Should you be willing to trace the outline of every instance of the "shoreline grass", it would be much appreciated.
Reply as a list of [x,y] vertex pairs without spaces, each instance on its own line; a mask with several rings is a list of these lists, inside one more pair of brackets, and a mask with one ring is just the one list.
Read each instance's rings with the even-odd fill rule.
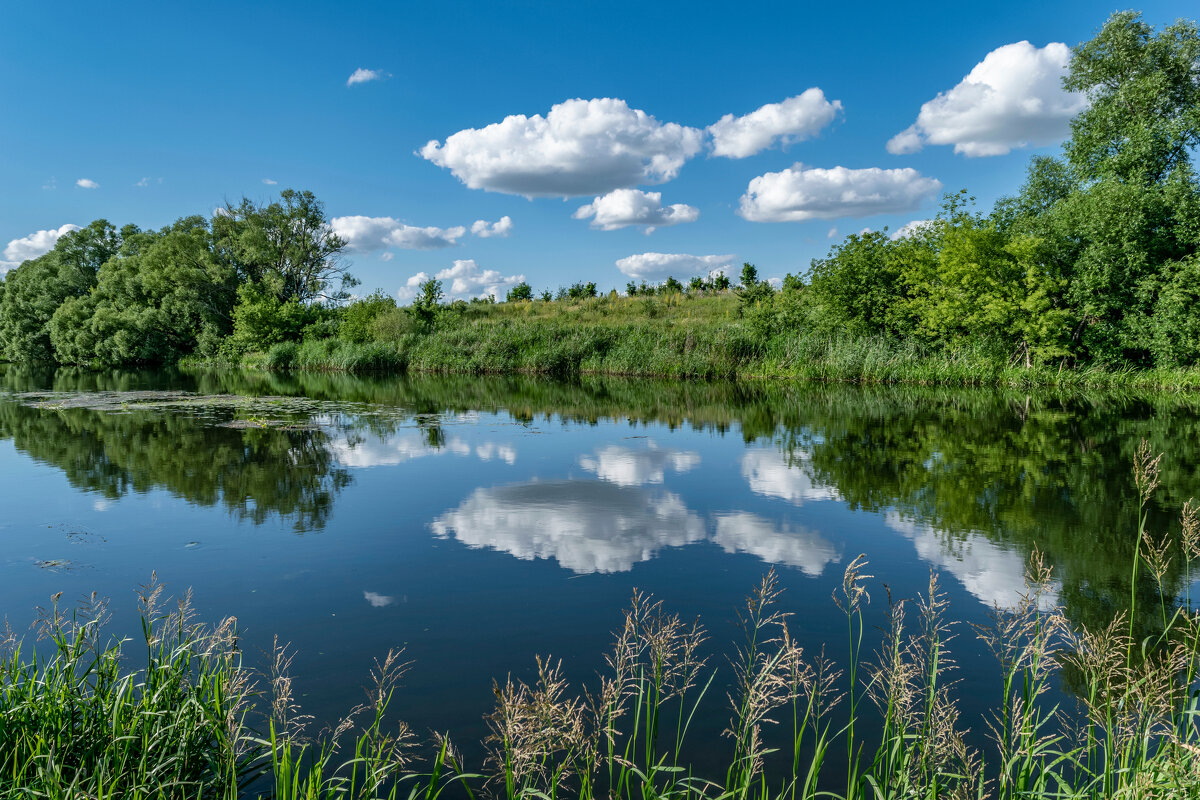
[[188,359],[183,363],[198,366],[232,365],[271,370],[344,371],[354,373],[416,373],[567,376],[596,375],[702,380],[731,378],[935,386],[1088,389],[1122,388],[1143,391],[1200,391],[1200,369],[1055,364],[1022,366],[984,341],[969,341],[951,350],[918,340],[783,327],[741,309],[735,296],[682,294],[656,298],[601,297],[569,302],[525,301],[444,308],[430,326],[418,325],[409,308],[391,309],[374,320],[371,341],[351,341],[335,336],[278,343],[266,350],[217,359]]
[[[1022,599],[973,631],[999,662],[999,681],[985,720],[986,742],[969,742],[957,695],[952,643],[959,632],[934,572],[923,598],[888,602],[889,623],[873,656],[867,648],[864,612],[874,585],[862,555],[850,563],[834,600],[845,621],[845,640],[808,653],[798,644],[773,573],[767,574],[738,614],[744,640],[728,649],[729,668],[705,656],[703,625],[669,613],[661,602],[635,592],[597,681],[581,689],[569,685],[557,660],[539,657],[535,681],[497,681],[485,760],[467,768],[448,734],[422,742],[391,714],[405,667],[401,653],[392,650],[372,668],[367,700],[313,739],[291,694],[290,653],[276,642],[270,665],[260,674],[243,666],[234,619],[207,627],[193,622],[188,596],[166,611],[161,586],[153,581],[140,592],[142,640],[101,642],[106,606],[94,596],[75,612],[63,612],[57,595],[37,623],[43,653],[27,655],[11,629],[0,635],[0,793],[7,797],[418,798],[641,798],[794,800],[798,798],[1193,798],[1200,781],[1200,612],[1164,582],[1170,557],[1184,560],[1186,575],[1200,558],[1200,510],[1189,500],[1177,541],[1164,541],[1146,529],[1146,508],[1157,487],[1160,462],[1143,443],[1134,464],[1140,506],[1131,578],[1157,581],[1163,633],[1135,642],[1123,612],[1098,629],[1073,628],[1053,598],[1053,573],[1036,550],[1031,554]],[[684,758],[695,715],[722,703],[719,688],[726,688],[725,764],[691,764]],[[1053,699],[1049,692],[1065,669],[1082,676],[1076,708]],[[847,652],[842,666],[826,655],[826,647]],[[144,666],[131,666],[135,651],[144,652]]]

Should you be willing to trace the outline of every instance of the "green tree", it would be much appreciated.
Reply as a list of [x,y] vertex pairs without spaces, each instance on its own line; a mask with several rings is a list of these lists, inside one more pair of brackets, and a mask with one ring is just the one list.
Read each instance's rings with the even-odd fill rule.
[[97,273],[102,265],[116,254],[121,245],[121,239],[115,228],[105,220],[96,220],[86,227],[63,235],[49,253],[21,264],[7,273],[3,299],[0,303],[0,344],[3,357],[10,361],[32,363],[53,361],[55,357],[50,335],[50,320],[65,300],[84,296],[95,286]]
[[533,294],[532,289],[527,282],[522,281],[511,288],[508,292],[506,298],[506,302],[529,301],[533,299]]
[[322,205],[311,192],[288,189],[281,192],[280,200],[267,204],[258,204],[245,198],[236,206],[228,204],[213,217],[212,226],[216,252],[238,271],[239,282],[259,284],[282,302],[340,301],[346,299],[357,282],[349,273],[342,255],[347,243],[333,232]]
[[444,295],[441,281],[431,278],[419,285],[419,292],[412,305],[414,315],[423,326],[428,329],[434,322]]
[[372,294],[354,301],[342,310],[338,336],[352,342],[363,343],[374,339],[374,322],[380,315],[398,308],[395,299],[378,288]]

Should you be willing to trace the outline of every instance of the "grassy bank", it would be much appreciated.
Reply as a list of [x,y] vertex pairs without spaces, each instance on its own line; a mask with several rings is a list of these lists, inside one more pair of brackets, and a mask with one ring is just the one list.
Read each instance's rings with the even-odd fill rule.
[[[465,765],[449,736],[418,737],[394,716],[405,666],[401,654],[391,651],[371,668],[366,701],[313,739],[292,696],[288,649],[277,645],[266,667],[256,673],[242,661],[234,619],[209,627],[193,622],[188,603],[167,604],[154,582],[141,590],[142,637],[135,643],[104,638],[105,605],[94,598],[68,614],[54,601],[36,624],[41,642],[23,646],[10,631],[0,637],[0,795],[59,798],[242,797],[315,798],[423,797],[744,798],[1192,798],[1200,781],[1200,615],[1163,580],[1166,558],[1182,558],[1188,575],[1200,555],[1200,515],[1189,503],[1177,541],[1164,541],[1146,529],[1146,507],[1156,488],[1159,464],[1143,446],[1134,468],[1140,507],[1131,579],[1157,583],[1163,634],[1137,642],[1125,613],[1094,629],[1074,628],[1055,604],[1053,574],[1035,550],[1021,601],[975,631],[1000,664],[986,719],[965,719],[959,705],[953,661],[955,635],[944,593],[932,575],[927,594],[913,602],[889,601],[890,625],[879,635],[865,630],[864,606],[883,596],[861,557],[850,563],[834,601],[845,622],[845,640],[825,645],[847,656],[841,664],[797,646],[786,601],[769,573],[738,612],[744,637],[711,654],[701,622],[686,623],[651,598],[635,594],[596,682],[583,688],[569,685],[555,660],[538,660],[537,679],[528,685],[510,678],[496,685],[486,760]],[[697,714],[727,717],[724,763],[689,764],[688,733]],[[1051,689],[1070,671],[1081,688],[1075,705],[1051,699]],[[989,731],[986,737],[968,737],[967,728]]]
[[467,374],[534,374],[560,376],[599,374],[686,379],[763,378],[860,383],[1086,389],[1119,388],[1148,391],[1200,389],[1200,370],[1111,368],[1072,365],[1064,361],[1030,366],[1016,364],[985,341],[973,341],[952,349],[917,340],[813,330],[782,324],[773,316],[742,308],[738,297],[729,292],[638,297],[605,296],[572,301],[461,304],[443,308],[429,324],[419,322],[410,308],[386,310],[370,323],[367,340],[351,341],[340,336],[315,336],[243,355],[240,365],[275,370],[336,370],[354,372],[425,372]]

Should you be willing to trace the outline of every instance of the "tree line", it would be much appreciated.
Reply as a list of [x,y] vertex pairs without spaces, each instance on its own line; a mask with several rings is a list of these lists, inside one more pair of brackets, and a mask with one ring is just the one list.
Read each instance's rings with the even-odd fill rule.
[[[1081,364],[1144,368],[1194,366],[1200,358],[1200,184],[1192,163],[1200,137],[1200,35],[1194,22],[1181,20],[1157,32],[1132,11],[1112,15],[1094,38],[1075,47],[1064,88],[1088,94],[1089,106],[1071,122],[1071,136],[1058,156],[1035,156],[1020,192],[981,212],[965,191],[948,195],[935,218],[890,235],[887,230],[850,235],[802,275],[788,275],[776,290],[747,263],[736,286],[723,274],[626,285],[626,295],[737,293],[740,321],[763,340],[804,332],[919,340],[951,350],[968,345],[1014,364],[1071,366]],[[382,291],[348,302],[355,281],[342,258],[347,243],[332,233],[321,204],[310,192],[286,191],[274,203],[226,205],[210,218],[190,216],[156,232],[99,221],[61,237],[53,250],[12,270],[0,284],[0,357],[12,361],[102,365],[169,363],[190,355],[233,358],[283,342],[334,337],[360,343],[452,324],[440,281],[427,280],[404,313],[413,324],[387,327],[374,322],[398,304]],[[596,282],[581,282],[536,294],[526,281],[509,289],[504,302],[577,302],[598,296]],[[471,302],[495,304],[494,295]]]

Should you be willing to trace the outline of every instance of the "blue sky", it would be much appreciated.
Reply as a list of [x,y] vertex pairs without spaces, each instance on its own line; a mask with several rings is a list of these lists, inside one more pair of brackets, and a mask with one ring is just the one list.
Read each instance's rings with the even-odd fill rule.
[[[634,278],[687,277],[727,263],[755,262],[765,277],[803,271],[846,233],[903,225],[935,214],[941,192],[967,188],[984,206],[1019,187],[1030,154],[1055,150],[1080,100],[1057,88],[1065,50],[1095,33],[1113,9],[1098,3],[1042,2],[977,3],[388,3],[12,3],[3,8],[0,87],[0,269],[51,245],[58,231],[99,218],[153,228],[243,197],[267,201],[283,187],[312,190],[351,241],[353,270],[367,291],[378,287],[403,296],[413,275],[440,275],[459,296],[504,289],[522,275],[538,290],[590,279],[606,290]],[[1146,2],[1139,7],[1156,28],[1196,12],[1191,2]]]

